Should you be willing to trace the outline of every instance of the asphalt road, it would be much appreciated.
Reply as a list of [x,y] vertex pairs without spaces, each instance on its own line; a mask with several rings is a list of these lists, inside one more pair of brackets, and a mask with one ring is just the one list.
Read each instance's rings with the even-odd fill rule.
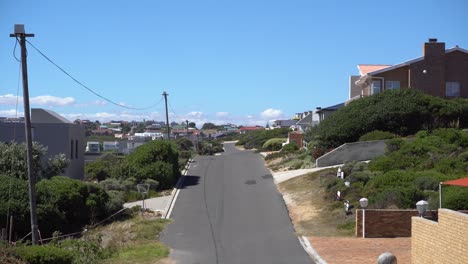
[[219,156],[204,156],[195,158],[185,179],[171,216],[173,221],[162,234],[161,241],[171,248],[171,258],[179,264],[244,263],[268,264],[279,263],[283,264],[312,263],[311,259],[304,250],[296,237],[283,200],[277,189],[269,172],[265,167],[261,156],[250,151],[238,151],[231,142],[225,145],[226,152]]

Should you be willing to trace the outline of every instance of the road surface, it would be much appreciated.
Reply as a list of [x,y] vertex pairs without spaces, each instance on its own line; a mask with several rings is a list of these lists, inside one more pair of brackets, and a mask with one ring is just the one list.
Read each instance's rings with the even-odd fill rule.
[[226,152],[219,156],[202,156],[195,158],[185,179],[171,216],[173,221],[162,234],[161,241],[171,248],[171,258],[179,264],[254,263],[258,264],[287,263],[292,264],[312,263],[311,259],[303,249],[296,236],[289,218],[286,207],[261,156],[250,151],[241,151],[236,149],[233,143],[227,143],[225,147]]

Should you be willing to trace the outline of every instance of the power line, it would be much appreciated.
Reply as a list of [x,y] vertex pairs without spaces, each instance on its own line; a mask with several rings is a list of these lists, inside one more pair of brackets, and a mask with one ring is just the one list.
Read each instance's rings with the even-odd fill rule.
[[102,99],[116,106],[132,110],[146,110],[154,107],[158,105],[162,100],[158,102],[147,107],[141,108],[136,108],[123,105],[115,102],[101,95],[82,83],[66,71],[52,60],[48,57],[36,47],[29,41],[27,41],[28,44],[32,46],[35,50],[47,60],[75,82],[90,92]]

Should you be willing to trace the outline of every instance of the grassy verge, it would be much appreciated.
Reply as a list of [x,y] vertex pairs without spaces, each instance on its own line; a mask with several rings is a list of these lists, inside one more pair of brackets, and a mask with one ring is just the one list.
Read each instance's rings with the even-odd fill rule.
[[269,168],[274,171],[293,170],[302,169],[306,169],[315,167],[315,161],[309,153],[305,150],[301,150],[291,153],[286,153],[278,152],[267,155],[265,159]]
[[100,238],[102,247],[112,252],[111,256],[102,263],[131,263],[135,264],[158,263],[168,257],[170,249],[158,241],[160,233],[169,222],[169,220],[157,219],[147,219],[140,216],[136,216],[128,220],[120,222],[116,222],[98,229],[88,236]]
[[336,169],[328,169],[321,171],[312,173],[302,176],[294,178],[279,184],[278,187],[286,202],[291,219],[296,231],[299,235],[312,236],[352,236],[354,233],[354,215],[345,215],[343,207],[341,203],[333,202],[327,197],[323,187],[321,185],[321,177],[329,173],[336,173]]

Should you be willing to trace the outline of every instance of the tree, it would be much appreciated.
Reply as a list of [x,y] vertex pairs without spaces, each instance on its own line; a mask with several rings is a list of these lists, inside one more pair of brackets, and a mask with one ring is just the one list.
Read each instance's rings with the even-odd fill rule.
[[386,131],[403,136],[411,135],[421,130],[428,129],[430,130],[441,127],[463,127],[468,126],[468,100],[464,99],[450,100],[431,96],[423,93],[415,89],[407,88],[396,90],[390,90],[374,95],[353,101],[348,105],[340,109],[324,120],[316,127],[307,131],[306,136],[307,141],[318,140],[321,146],[327,148],[336,147],[344,143],[357,141],[359,137],[369,132],[376,130]]
[[189,122],[188,125],[189,128],[196,128],[196,123],[192,122]]
[[105,205],[109,198],[102,187],[96,184],[91,183],[87,183],[61,176],[57,176],[50,179],[38,182],[37,187],[38,218],[41,229],[41,233],[51,235],[53,231],[68,232],[75,232],[85,225],[93,222],[107,214]]
[[178,148],[174,142],[158,140],[156,141],[151,141],[139,147],[127,157],[129,166],[138,182],[148,179],[153,179],[160,183],[160,187],[164,189],[172,187],[178,179],[180,175],[178,160],[179,156]]
[[214,129],[218,128],[217,127],[215,124],[211,123],[207,122],[209,123],[204,123],[202,127],[203,130]]
[[[0,174],[7,175],[9,176],[26,180],[28,179],[27,168],[27,164],[26,145],[23,143],[10,142],[8,143],[0,142],[0,165]],[[33,160],[32,165],[34,173],[36,174],[38,178],[55,176],[63,172],[69,166],[69,160],[62,154],[57,155],[48,159],[47,163],[43,166],[42,159],[47,153],[47,148],[34,141],[33,146]]]

